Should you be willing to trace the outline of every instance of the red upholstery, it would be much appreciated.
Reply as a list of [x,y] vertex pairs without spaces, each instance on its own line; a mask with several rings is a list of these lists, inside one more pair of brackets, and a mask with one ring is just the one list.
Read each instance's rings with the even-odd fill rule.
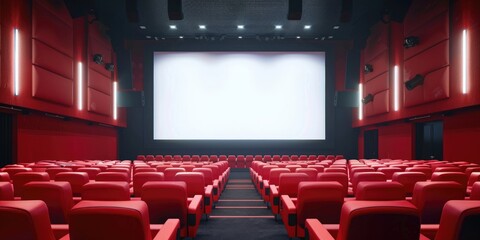
[[457,167],[453,167],[454,166],[450,167],[439,167],[435,168],[434,172],[463,172],[461,168]]
[[207,168],[204,167],[200,168],[195,168],[194,167],[193,172],[199,172],[203,174],[204,175],[205,185],[205,186],[212,185],[213,189],[212,188],[213,201],[216,202],[218,201],[220,192],[220,188],[218,179],[213,179],[213,172],[211,168]]
[[325,166],[321,165],[308,165],[307,168],[312,168],[316,169],[318,173],[324,172]]
[[212,185],[205,186],[205,182],[203,174],[198,172],[178,172],[174,178],[174,181],[184,181],[187,185],[187,195],[190,199],[198,195],[203,196],[204,210],[205,214],[210,214],[212,210],[213,204],[213,198],[212,193],[213,189]]
[[187,201],[187,186],[185,182],[169,181],[162,182],[148,182],[143,185],[142,190],[142,200],[147,203],[150,216],[150,223],[163,223],[170,218],[176,218],[180,220],[181,236],[184,237],[195,237],[201,218],[203,212],[201,200],[201,196],[199,195],[195,196],[193,200],[189,204]]
[[301,168],[303,166],[296,164],[292,164],[290,165],[286,165],[285,169],[286,168],[288,169],[293,173],[295,172],[297,168]]
[[480,216],[480,201],[456,200],[451,200],[446,203],[443,209],[439,227],[438,231],[434,240],[468,239],[480,239],[480,232],[479,228]]
[[130,180],[127,173],[123,172],[102,172],[96,175],[95,181],[115,181],[130,182]]
[[298,168],[294,171],[297,173],[304,173],[308,175],[311,181],[315,181],[317,177],[318,171],[316,169],[312,168]]
[[346,173],[334,172],[326,172],[324,173],[319,173],[318,172],[316,181],[334,181],[339,182],[342,186],[344,194],[345,197],[348,193],[348,177]]
[[50,222],[54,224],[65,224],[68,220],[68,216],[69,212],[73,205],[72,191],[69,183],[63,182],[37,182],[36,181],[25,184],[24,189],[21,196],[22,200],[41,200],[45,202],[49,210]]
[[128,167],[122,166],[115,166],[115,165],[110,168],[109,168],[104,172],[116,172],[127,173],[127,177],[129,180],[131,175],[130,167],[126,166]]
[[142,172],[134,174],[133,180],[133,184],[134,196],[139,197],[141,196],[142,188],[142,187],[146,182],[151,181],[164,181],[165,179],[164,173],[160,172]]
[[42,240],[55,240],[50,224],[48,209],[44,201],[34,200],[32,201],[0,201],[0,219],[2,219],[2,224],[0,224],[0,236],[4,239],[12,240],[15,239]]
[[413,167],[409,168],[406,168],[405,172],[419,172],[424,173],[427,177],[427,179],[430,179],[432,175],[433,170],[431,168],[427,167]]
[[109,201],[125,201],[130,200],[130,195],[129,184],[126,182],[91,182],[84,185],[82,189],[82,200],[88,200]]
[[157,169],[156,168],[148,167],[141,167],[143,168],[138,168],[134,169],[134,176],[136,173],[149,172],[157,172]]
[[[107,239],[126,240],[152,240],[149,218],[149,211],[146,203],[139,201],[82,201],[76,205],[71,211],[69,229],[71,239],[78,239],[101,240]],[[172,240],[177,238],[176,234],[179,227],[179,220],[170,219],[165,221],[165,223],[157,234],[157,237],[162,236],[162,239],[167,239]]]
[[407,196],[411,196],[416,182],[425,181],[427,181],[427,177],[424,173],[420,172],[395,172],[392,177],[392,181],[401,183],[403,185],[406,192]]
[[283,173],[280,174],[278,187],[274,185],[270,185],[270,203],[271,209],[273,214],[278,214],[279,212],[280,197],[283,195],[287,195],[291,197],[297,197],[298,189],[298,183],[305,181],[309,181],[310,179],[308,175],[304,173]]
[[324,172],[329,172],[334,173],[332,172],[341,173],[347,174],[347,170],[344,168],[328,167],[330,168],[326,168],[325,167]]
[[480,200],[480,182],[475,182],[472,186],[472,188],[470,196],[470,200]]
[[406,194],[405,190],[403,185],[397,182],[370,182],[364,181],[358,183],[355,197],[357,201],[358,200],[371,200],[378,201],[399,200],[405,200]]
[[264,190],[262,193],[264,201],[269,202],[270,200],[271,185],[276,185],[278,188],[280,174],[286,173],[290,173],[290,170],[286,168],[276,168],[271,170],[269,175],[269,179],[268,181],[264,181],[263,186],[264,184]]
[[181,165],[180,168],[184,168],[186,172],[190,172],[196,167],[193,165]]
[[55,181],[58,182],[69,182],[71,186],[73,194],[73,196],[81,196],[82,189],[83,185],[84,185],[89,182],[88,174],[84,172],[60,172],[62,173],[58,173],[55,177]]
[[232,168],[236,168],[236,157],[233,155],[229,155],[227,159],[229,167]]
[[49,175],[45,172],[21,172],[14,175],[12,181],[13,179],[14,192],[15,196],[21,196],[22,194],[24,185],[32,181],[48,181],[50,180]]
[[0,200],[14,200],[14,196],[13,185],[9,182],[0,182]]
[[356,188],[358,183],[364,181],[378,181],[385,182],[387,179],[385,174],[380,172],[356,172],[351,179],[353,192],[355,195],[356,191]]
[[79,168],[75,171],[80,172],[86,172],[88,175],[90,180],[91,179],[95,179],[95,178],[101,171],[101,169],[100,168],[90,167],[87,167],[83,168]]
[[298,191],[296,204],[288,195],[281,195],[282,208],[280,211],[284,225],[290,238],[297,237],[304,237],[305,221],[308,218],[314,218],[318,219],[323,223],[339,223],[340,215],[340,211],[343,204],[344,198],[343,188],[341,184],[337,182],[302,182],[298,184]]
[[[341,211],[340,222],[338,231],[337,240],[383,240],[387,239],[392,240],[418,240],[420,235],[420,221],[417,208],[407,201],[403,200],[401,201],[349,201],[344,203]],[[334,239],[317,219],[306,219],[306,227],[308,231],[308,239],[316,240],[321,239],[330,240]]]
[[74,171],[70,168],[62,167],[57,167],[53,168],[49,168],[44,171],[47,172],[49,174],[50,178],[51,179],[55,179],[55,177],[58,173],[63,172],[70,172]]
[[469,167],[465,169],[465,173],[468,177],[469,176],[474,172],[480,172],[480,167]]
[[246,161],[244,156],[242,155],[238,155],[237,158],[237,163],[236,161],[237,167],[238,168],[245,168],[246,164]]
[[402,172],[404,171],[400,168],[394,167],[380,167],[382,168],[378,168],[377,171],[380,172],[384,173],[386,175],[387,179],[392,179],[394,173],[398,172]]
[[13,179],[13,176],[18,173],[23,172],[31,172],[32,170],[31,168],[17,167],[13,167],[11,168],[3,168],[2,170],[3,172],[7,172],[9,175],[10,179]]
[[164,170],[165,180],[168,181],[174,181],[175,175],[180,172],[185,172],[185,169],[183,168],[168,168]]
[[0,182],[10,182],[11,180],[10,175],[6,172],[0,172]]
[[462,185],[466,191],[467,185],[467,178],[466,174],[459,172],[435,172],[432,174],[431,181],[454,181]]
[[414,188],[412,199],[412,203],[419,209],[421,215],[421,219],[422,223],[429,224],[438,224],[439,222],[442,209],[445,203],[450,200],[459,200],[464,199],[465,193],[465,189],[458,183],[450,181],[438,181],[436,182],[417,182]]

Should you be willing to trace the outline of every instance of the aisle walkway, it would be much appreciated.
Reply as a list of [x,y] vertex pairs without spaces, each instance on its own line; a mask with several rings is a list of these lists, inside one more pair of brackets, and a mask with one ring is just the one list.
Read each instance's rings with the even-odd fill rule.
[[230,179],[226,187],[208,221],[203,220],[200,226],[198,234],[195,239],[202,240],[229,240],[246,239],[250,240],[271,239],[279,240],[288,239],[287,234],[281,221],[275,222],[273,215],[256,191],[254,186],[250,179],[248,169],[234,169],[230,174]]

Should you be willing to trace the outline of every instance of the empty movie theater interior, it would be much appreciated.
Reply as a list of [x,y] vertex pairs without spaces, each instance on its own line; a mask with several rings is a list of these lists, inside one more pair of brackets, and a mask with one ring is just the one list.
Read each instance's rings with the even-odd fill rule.
[[480,240],[480,0],[0,0],[0,240]]

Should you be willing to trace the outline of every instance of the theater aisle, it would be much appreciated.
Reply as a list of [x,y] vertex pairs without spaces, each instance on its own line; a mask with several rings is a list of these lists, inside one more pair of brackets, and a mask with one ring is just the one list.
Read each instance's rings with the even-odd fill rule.
[[225,190],[219,200],[208,221],[202,220],[196,239],[201,240],[211,240],[215,239],[222,240],[228,240],[247,239],[251,240],[258,239],[289,239],[281,221],[276,222],[271,212],[263,201],[260,195],[257,193],[249,175],[248,169],[233,169],[230,174],[230,178]]

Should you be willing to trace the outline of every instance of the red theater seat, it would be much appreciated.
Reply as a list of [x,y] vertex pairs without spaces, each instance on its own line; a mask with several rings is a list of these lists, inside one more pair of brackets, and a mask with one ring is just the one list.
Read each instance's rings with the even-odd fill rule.
[[427,177],[424,173],[420,172],[395,172],[392,177],[392,181],[401,183],[403,185],[406,192],[407,196],[411,196],[413,192],[414,187],[416,183],[416,182],[427,181]]
[[66,224],[68,221],[68,216],[69,212],[73,206],[73,197],[71,187],[69,183],[63,182],[32,182],[25,184],[24,189],[21,196],[22,200],[41,200],[45,202],[49,210],[50,222],[54,224]]
[[323,223],[330,223],[335,224],[339,223],[340,216],[340,212],[344,199],[344,194],[342,185],[337,182],[300,182],[298,185],[298,192],[296,201],[295,201],[287,195],[281,195],[281,208],[280,213],[285,227],[289,237],[305,237],[305,220],[308,218],[314,218],[319,220]]
[[[338,229],[337,240],[367,240],[418,240],[420,235],[420,221],[418,211],[412,204],[404,200],[402,201],[353,201],[345,202],[341,210],[340,223]],[[332,240],[334,239],[321,222],[316,219],[306,219],[307,239],[314,240]]]
[[480,182],[475,182],[472,186],[470,197],[470,200],[480,200]]
[[212,169],[204,167],[200,168],[194,168],[192,172],[199,172],[203,174],[204,175],[205,183],[205,187],[209,186],[207,185],[212,185],[213,189],[212,190],[213,201],[216,202],[218,201],[219,197],[220,190],[219,186],[219,182],[218,180],[213,178],[213,173]]
[[310,179],[308,175],[304,173],[282,173],[279,178],[279,182],[278,186],[274,185],[270,185],[270,204],[273,215],[279,214],[280,197],[283,195],[287,195],[296,199],[298,191],[298,185],[300,182],[309,181]]
[[421,219],[422,223],[427,224],[438,224],[440,220],[441,212],[445,203],[450,200],[460,200],[464,199],[465,193],[465,189],[458,183],[450,181],[439,181],[437,182],[417,182],[414,188],[412,199],[412,203],[419,209],[421,215]]
[[175,177],[176,174],[180,172],[186,172],[184,168],[168,168],[164,170],[165,180],[168,181],[174,181]]
[[238,155],[237,158],[237,163],[236,161],[237,167],[238,168],[245,168],[246,162],[245,157],[242,155]]
[[458,183],[462,185],[466,191],[467,186],[467,182],[468,180],[466,174],[459,172],[435,172],[432,174],[431,181],[453,181]]
[[[141,201],[82,201],[73,208],[70,213],[69,234],[70,239],[77,239],[100,240],[110,239],[121,240],[149,240],[153,239],[149,219],[149,211],[147,205]],[[159,232],[156,234],[155,239],[166,239],[170,240],[177,239],[177,233],[180,224],[178,219],[167,219],[164,223]]]
[[48,181],[50,180],[49,175],[45,172],[21,172],[14,175],[12,181],[13,179],[14,192],[15,196],[21,196],[22,194],[24,185],[32,181]]
[[115,181],[130,182],[130,180],[127,173],[123,172],[103,172],[101,173],[100,173],[96,176],[95,181]]
[[88,200],[109,201],[125,201],[130,200],[130,195],[129,184],[126,182],[91,182],[84,185],[82,189],[82,200]]
[[316,169],[312,168],[298,168],[294,171],[297,173],[303,173],[307,174],[310,178],[311,181],[315,181],[317,177],[318,171]]
[[58,173],[55,177],[55,181],[58,182],[69,182],[72,189],[73,195],[73,196],[80,197],[81,195],[83,185],[84,185],[89,182],[88,174],[84,172],[60,172],[62,173]]
[[141,173],[136,173],[133,178],[133,184],[134,196],[139,197],[141,196],[142,188],[142,187],[146,182],[153,181],[164,181],[165,179],[164,173],[160,172],[139,172]]
[[364,182],[366,181],[358,183],[355,198],[357,200],[369,200],[380,201],[401,200],[405,200],[406,194],[405,190],[403,185],[397,182]]
[[342,186],[344,197],[348,195],[348,177],[346,173],[334,172],[327,172],[323,173],[319,173],[318,172],[316,181],[334,181],[339,182]]
[[356,188],[358,183],[364,181],[370,181],[370,182],[374,181],[378,181],[383,182],[387,181],[386,175],[384,173],[378,172],[359,172],[355,174],[354,174],[352,178],[351,179],[353,193],[356,194]]
[[402,172],[404,171],[400,168],[394,167],[380,167],[382,168],[378,168],[377,171],[380,172],[384,173],[386,175],[387,179],[392,179],[392,177],[394,174],[394,173],[398,172]]
[[190,165],[190,164],[188,165],[181,165],[178,167],[183,168],[184,168],[186,172],[192,172],[192,171],[195,167],[195,165]]
[[8,173],[11,180],[12,178],[13,180],[13,176],[18,173],[23,172],[31,172],[32,170],[31,168],[17,167],[14,167],[10,168],[3,168],[2,171]]
[[143,185],[141,199],[148,205],[148,209],[150,216],[150,222],[158,224],[164,223],[166,221],[170,218],[176,218],[180,220],[181,236],[195,238],[203,212],[202,196],[200,195],[195,196],[189,203],[187,200],[187,186],[185,182],[167,181],[162,182],[148,182]]
[[0,238],[7,240],[18,240],[22,239],[29,240],[54,240],[56,239],[51,228],[48,209],[44,201],[34,200],[32,201],[0,201],[0,219],[2,219],[0,226]]
[[233,155],[229,155],[227,159],[228,164],[230,168],[236,168],[236,157]]
[[95,178],[101,171],[101,169],[99,168],[90,167],[87,167],[83,168],[79,168],[75,171],[78,172],[86,172],[88,175],[90,180],[91,179],[95,179]]
[[410,168],[406,168],[405,172],[419,172],[424,173],[427,177],[427,179],[430,179],[432,175],[433,171],[431,168],[427,167],[408,167]]
[[286,173],[290,173],[290,170],[286,168],[275,168],[271,170],[269,176],[269,180],[264,180],[263,187],[264,191],[262,193],[263,198],[265,202],[269,202],[270,200],[270,196],[271,186],[276,186],[278,187],[279,182],[279,178],[281,174]]
[[480,201],[458,200],[451,200],[446,203],[443,209],[439,226],[438,231],[434,240],[469,239],[480,239],[480,231],[479,227],[480,217]]
[[53,168],[49,168],[44,171],[47,172],[49,174],[50,178],[51,179],[55,179],[55,177],[58,173],[63,172],[70,172],[74,171],[70,168],[59,167],[55,167]]
[[4,172],[0,172],[0,182],[10,182],[11,180],[10,175],[8,173]]
[[13,185],[9,182],[0,182],[0,200],[14,200],[14,198]]
[[204,212],[207,216],[211,213],[213,204],[213,198],[212,193],[213,189],[212,185],[205,186],[205,182],[203,173],[198,172],[181,172],[176,174],[174,181],[184,181],[187,185],[187,195],[190,199],[197,195],[201,195],[203,197],[202,201],[204,204]]

